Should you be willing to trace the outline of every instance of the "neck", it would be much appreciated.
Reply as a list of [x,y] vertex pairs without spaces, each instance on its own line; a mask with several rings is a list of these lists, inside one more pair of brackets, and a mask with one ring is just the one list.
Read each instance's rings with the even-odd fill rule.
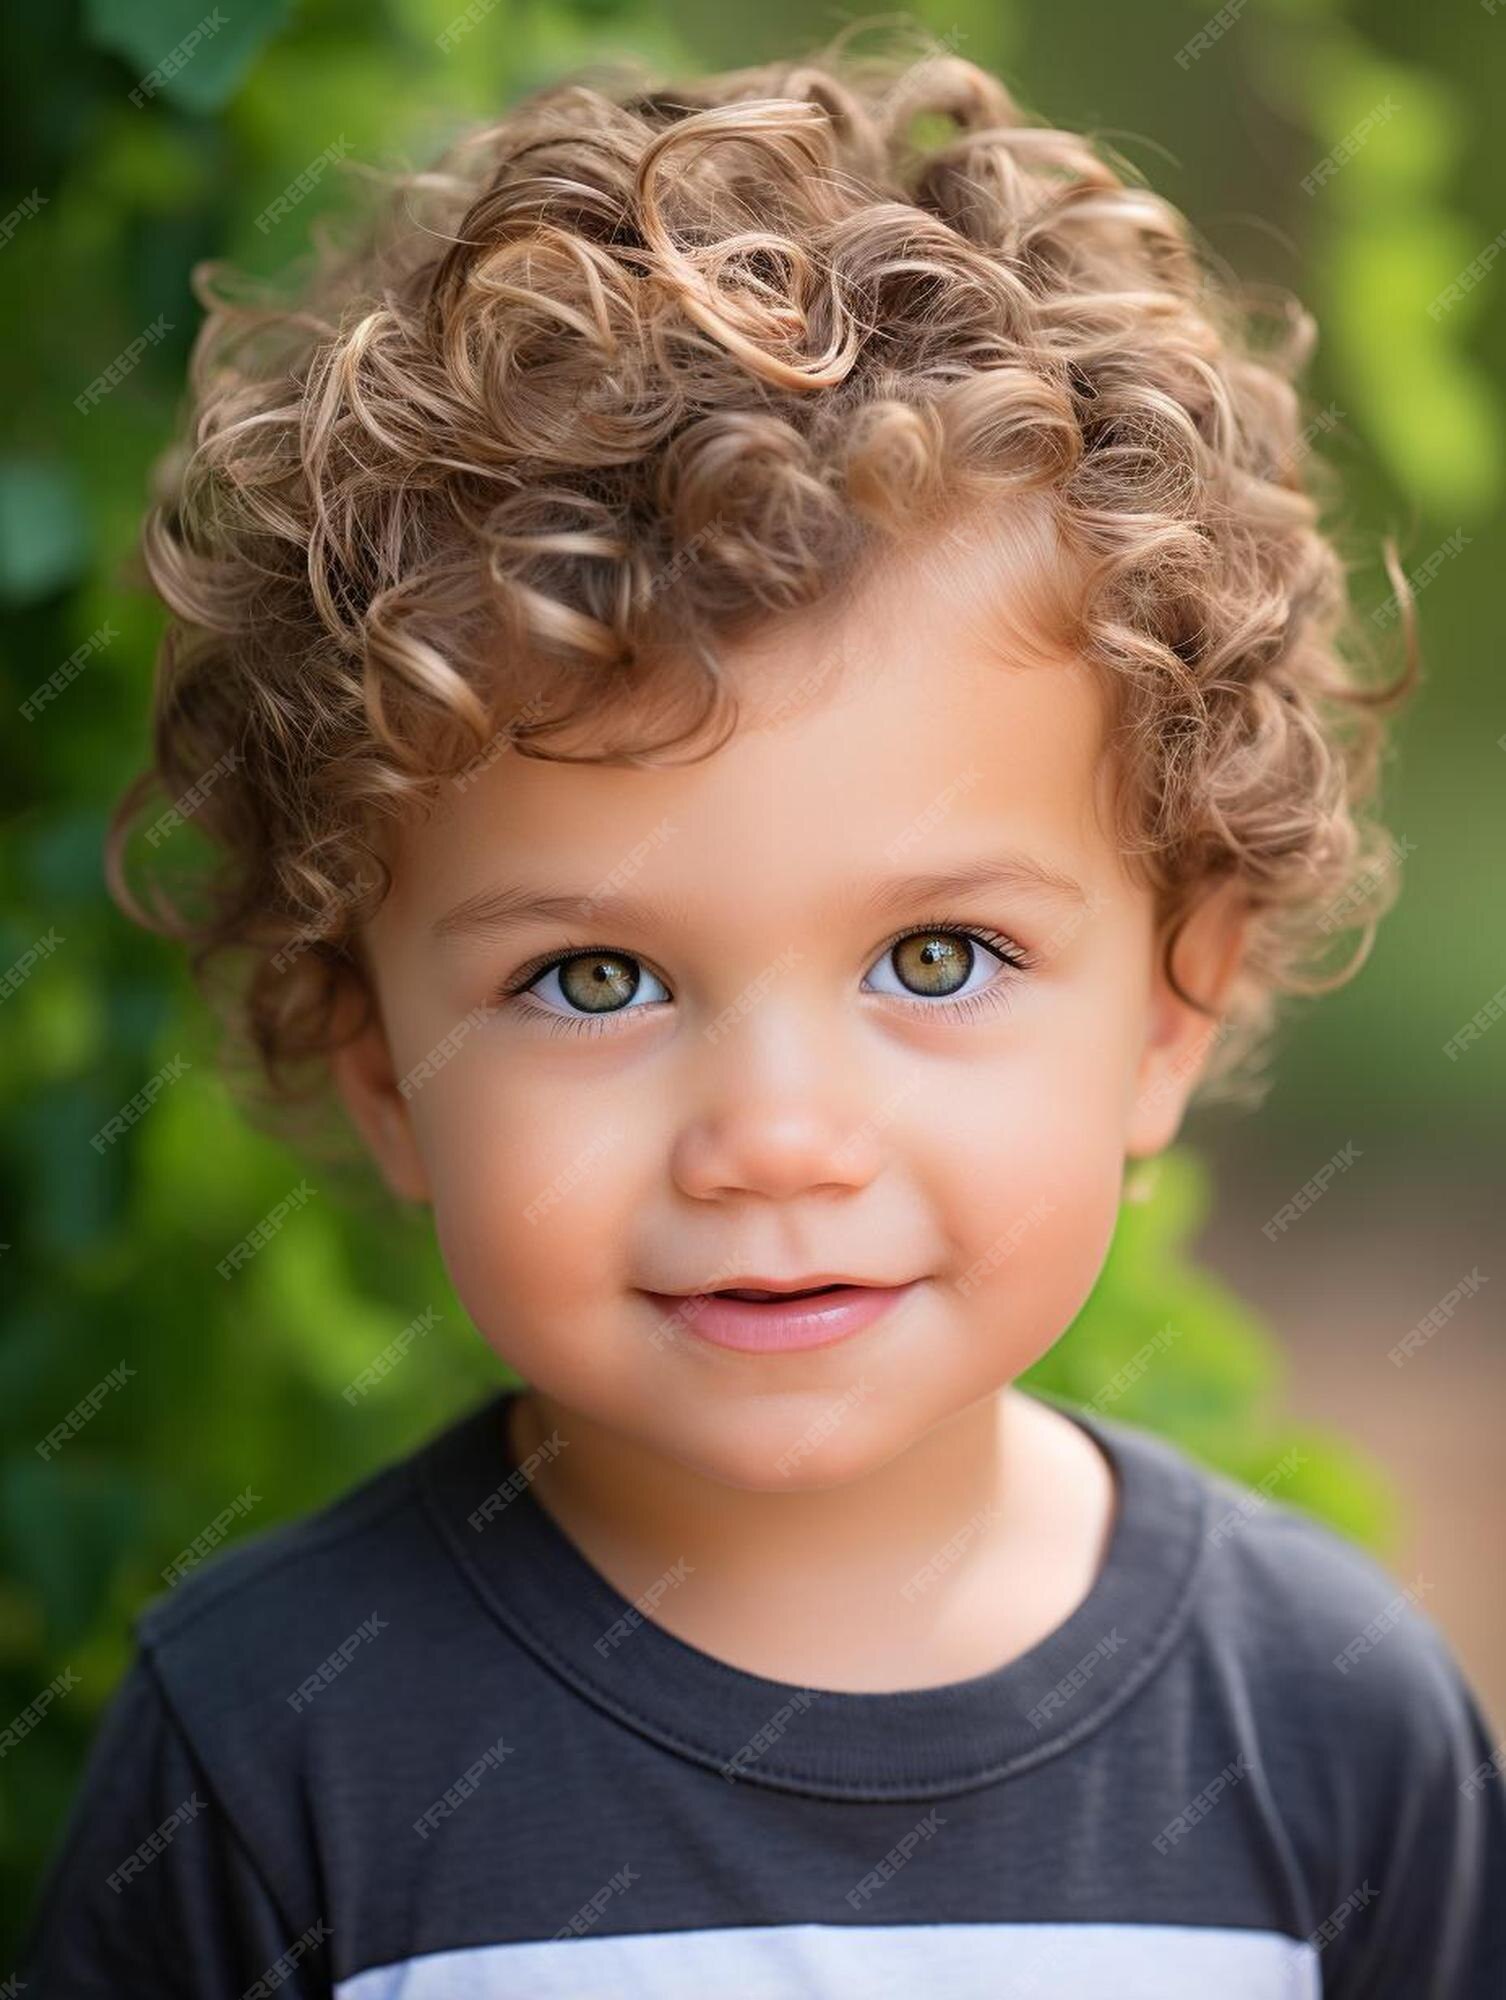
[[535,1389],[521,1393],[514,1404],[512,1446],[519,1461],[557,1430],[572,1448],[542,1462],[534,1480],[535,1496],[588,1559],[624,1595],[632,1599],[669,1574],[685,1579],[655,1600],[656,1621],[723,1658],[779,1678],[839,1676],[884,1686],[885,1665],[901,1684],[943,1644],[964,1672],[979,1671],[1009,1650],[1011,1633],[1023,1645],[1040,1636],[1084,1594],[1101,1554],[1113,1481],[1092,1440],[1037,1400],[1005,1387],[942,1420],[892,1459],[839,1486],[779,1493],[728,1486],[602,1425]]

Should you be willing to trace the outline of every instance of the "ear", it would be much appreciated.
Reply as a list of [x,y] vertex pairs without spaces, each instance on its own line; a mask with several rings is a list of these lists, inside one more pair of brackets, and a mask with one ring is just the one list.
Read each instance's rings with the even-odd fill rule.
[[1238,885],[1230,881],[1209,892],[1186,920],[1176,943],[1172,966],[1179,985],[1213,1011],[1205,1014],[1177,995],[1164,968],[1167,925],[1157,930],[1146,1038],[1136,1072],[1126,1131],[1126,1154],[1133,1158],[1149,1158],[1163,1151],[1177,1136],[1188,1100],[1222,1031],[1223,1008],[1243,958],[1251,911]]
[[399,1088],[377,996],[364,984],[351,979],[343,988],[337,1009],[336,1044],[329,1056],[330,1069],[349,1118],[357,1128],[391,1192],[401,1200],[422,1203],[432,1200],[426,1173],[413,1128],[410,1107]]

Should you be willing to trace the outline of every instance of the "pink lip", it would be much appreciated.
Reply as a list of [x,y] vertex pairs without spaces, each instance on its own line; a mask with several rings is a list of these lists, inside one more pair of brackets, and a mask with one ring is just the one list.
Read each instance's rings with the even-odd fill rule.
[[645,1293],[662,1312],[682,1319],[691,1330],[716,1346],[751,1353],[778,1353],[821,1347],[849,1337],[871,1325],[914,1289],[919,1280],[895,1287],[848,1286],[806,1299],[758,1304],[703,1294],[684,1296]]

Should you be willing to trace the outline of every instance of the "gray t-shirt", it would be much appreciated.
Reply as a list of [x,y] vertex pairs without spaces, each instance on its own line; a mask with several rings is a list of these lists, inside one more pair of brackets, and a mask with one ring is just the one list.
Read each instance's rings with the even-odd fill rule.
[[[1310,1517],[1230,1483],[1147,1431],[1060,1404],[1111,1457],[1119,1500],[1104,1567],[1079,1608],[1023,1657],[970,1680],[910,1691],[859,1693],[798,1688],[733,1668],[673,1636],[653,1615],[670,1577],[632,1604],[595,1570],[534,1496],[535,1462],[509,1456],[505,1391],[322,1511],[211,1557],[137,1619],[138,1653],[102,1725],[19,1972],[44,2000],[257,2000],[272,1993],[354,2000],[709,2000],[909,2000],[933,1987],[953,2000],[1317,2000],[1501,2000],[1506,1993],[1506,1761],[1441,1635],[1394,1576]],[[934,1572],[967,1555],[961,1529]]]

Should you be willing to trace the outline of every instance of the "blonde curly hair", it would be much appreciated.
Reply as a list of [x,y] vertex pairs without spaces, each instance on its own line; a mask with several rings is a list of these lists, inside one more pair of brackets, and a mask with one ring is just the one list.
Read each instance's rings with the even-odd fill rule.
[[[432,170],[372,175],[383,195],[344,248],[325,238],[296,298],[218,296],[219,262],[194,268],[205,314],[190,364],[192,435],[165,455],[140,549],[170,616],[157,671],[151,761],[118,803],[106,842],[111,893],[134,920],[185,942],[206,994],[211,964],[235,960],[224,1021],[274,1114],[319,1091],[345,992],[370,992],[358,935],[389,884],[383,829],[498,752],[558,758],[573,723],[624,714],[644,692],[690,698],[683,728],[592,755],[652,757],[737,718],[716,645],[853,588],[895,539],[1033,497],[1081,568],[1075,651],[1099,669],[1112,720],[1121,845],[1156,893],[1167,969],[1180,927],[1207,889],[1233,878],[1252,913],[1246,955],[1203,1086],[1257,1096],[1257,1063],[1279,993],[1325,991],[1357,970],[1394,892],[1394,847],[1358,811],[1375,786],[1386,710],[1408,693],[1418,671],[1411,595],[1389,540],[1384,557],[1402,608],[1407,660],[1391,686],[1370,682],[1336,541],[1320,528],[1318,432],[1293,384],[1316,339],[1312,317],[1286,293],[1263,303],[1214,273],[1184,217],[1097,142],[1030,119],[1001,80],[920,35],[859,56],[842,36],[811,58],[658,86],[632,65],[571,75],[454,142]],[[190,811],[218,854],[189,890],[137,898],[125,871],[132,822],[154,788]],[[1320,968],[1337,932],[1361,933],[1345,965]]]

